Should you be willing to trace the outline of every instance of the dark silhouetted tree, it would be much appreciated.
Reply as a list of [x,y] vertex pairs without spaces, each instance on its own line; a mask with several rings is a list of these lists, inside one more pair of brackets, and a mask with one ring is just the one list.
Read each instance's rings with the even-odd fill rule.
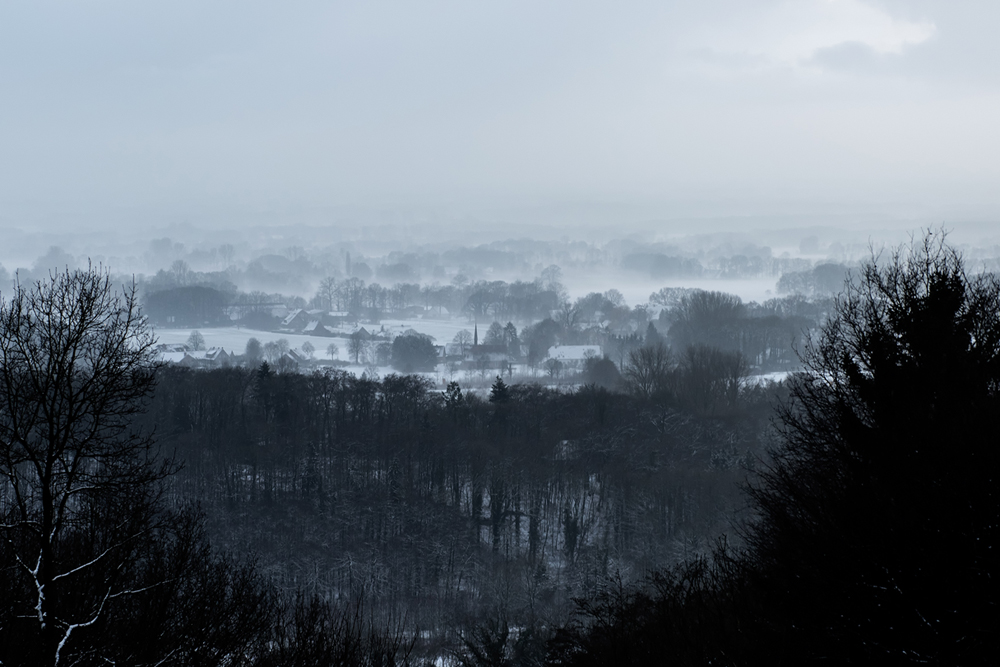
[[424,336],[405,335],[396,337],[393,341],[391,352],[391,364],[395,369],[407,373],[418,371],[428,371],[433,370],[437,362],[437,351],[430,339]]
[[585,358],[583,373],[583,380],[585,384],[593,384],[608,389],[615,389],[621,384],[621,375],[617,367],[611,359],[606,356],[600,357],[596,357]]
[[793,382],[791,403],[782,413],[784,446],[751,494],[761,517],[748,533],[756,580],[785,648],[792,655],[836,662],[987,664],[995,659],[1000,627],[998,596],[1000,497],[995,491],[1000,451],[995,419],[1000,410],[1000,284],[994,275],[968,276],[958,253],[946,245],[941,234],[929,234],[880,263],[878,258],[863,267],[858,284],[848,284],[834,315],[803,355],[807,370]]
[[556,664],[595,665],[619,664],[744,665],[869,664],[989,665],[995,663],[1000,644],[1000,583],[1000,495],[996,491],[1000,443],[995,421],[1000,411],[1000,282],[995,275],[967,275],[959,254],[945,244],[943,233],[932,233],[885,258],[876,255],[836,301],[835,312],[803,354],[806,370],[791,380],[790,399],[780,411],[780,445],[749,490],[755,517],[744,526],[744,550],[720,548],[711,560],[695,561],[655,577],[645,589],[583,603],[583,625],[565,628],[551,648]]
[[510,390],[508,386],[503,380],[501,376],[497,375],[491,389],[489,399],[490,403],[499,404],[507,403],[510,399]]
[[627,389],[633,393],[645,398],[649,398],[662,393],[668,389],[673,365],[673,358],[669,350],[663,343],[652,346],[645,346],[631,350],[628,354],[628,359],[622,371],[622,375]]
[[[108,274],[95,270],[66,271],[29,286],[17,284],[10,299],[0,302],[0,480],[4,500],[2,529],[11,563],[9,577],[30,581],[28,598],[16,601],[17,627],[37,640],[40,658],[53,665],[73,654],[75,638],[100,621],[109,608],[131,592],[119,570],[132,566],[134,543],[152,528],[156,483],[170,471],[170,465],[156,460],[151,436],[133,431],[131,419],[142,411],[154,387],[154,340],[139,311],[134,286],[116,290]],[[127,499],[131,509],[118,525],[103,525],[97,531],[89,520],[117,500]]]

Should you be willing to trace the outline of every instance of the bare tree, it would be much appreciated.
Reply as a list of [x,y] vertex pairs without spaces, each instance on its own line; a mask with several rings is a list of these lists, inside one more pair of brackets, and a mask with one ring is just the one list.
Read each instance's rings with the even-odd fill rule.
[[[1,527],[9,575],[25,583],[26,597],[15,601],[25,632],[37,637],[39,655],[55,666],[72,654],[75,639],[100,622],[116,603],[138,591],[129,588],[125,574],[134,563],[136,542],[153,528],[158,481],[171,471],[170,464],[156,458],[151,435],[134,430],[133,417],[142,412],[154,386],[154,339],[139,311],[134,284],[117,291],[107,273],[94,269],[61,272],[27,287],[17,283],[9,300],[0,300],[0,501],[3,510]],[[95,530],[91,519],[127,502],[129,512]]]
[[204,350],[206,343],[203,335],[197,330],[193,330],[189,336],[186,343],[189,348],[193,351],[197,351]]
[[660,343],[653,346],[647,346],[631,350],[628,354],[628,360],[622,371],[622,375],[628,388],[633,392],[641,396],[648,398],[667,388],[673,363],[672,356],[668,348]]
[[263,345],[263,353],[267,361],[272,365],[277,363],[282,357],[286,353],[291,349],[287,339],[281,338],[274,341],[269,341]]
[[473,342],[473,334],[467,330],[463,329],[454,335],[453,342],[460,347],[460,354],[464,357],[467,349]]
[[316,303],[327,310],[333,310],[337,297],[337,280],[333,277],[326,277],[320,283],[316,295]]
[[218,247],[218,255],[222,262],[222,266],[224,269],[229,267],[233,264],[233,260],[235,255],[235,247],[231,244],[223,244]]
[[562,304],[557,314],[559,323],[563,326],[564,330],[568,333],[572,331],[578,326],[580,317],[580,311],[567,302]]
[[366,348],[366,342],[363,338],[360,332],[355,332],[348,338],[348,351],[351,356],[353,356],[355,364],[361,363],[358,360]]

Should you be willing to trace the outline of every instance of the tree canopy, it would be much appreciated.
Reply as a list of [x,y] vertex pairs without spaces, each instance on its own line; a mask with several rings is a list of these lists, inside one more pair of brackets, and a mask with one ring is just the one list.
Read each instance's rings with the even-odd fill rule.
[[391,355],[391,364],[395,369],[408,373],[416,371],[428,371],[433,370],[437,362],[437,351],[430,339],[424,336],[404,335],[395,338],[392,344]]

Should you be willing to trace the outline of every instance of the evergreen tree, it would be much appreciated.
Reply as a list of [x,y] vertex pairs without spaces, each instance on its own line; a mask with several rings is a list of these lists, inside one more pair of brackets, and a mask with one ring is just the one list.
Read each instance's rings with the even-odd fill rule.
[[499,404],[505,403],[510,400],[510,390],[508,386],[503,380],[501,376],[497,374],[495,381],[491,387],[491,391],[489,399],[490,403]]

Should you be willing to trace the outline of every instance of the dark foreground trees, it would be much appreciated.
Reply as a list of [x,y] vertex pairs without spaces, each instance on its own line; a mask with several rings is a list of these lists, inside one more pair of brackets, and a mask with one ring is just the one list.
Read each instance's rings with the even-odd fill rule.
[[836,313],[804,355],[807,371],[793,380],[791,402],[782,410],[780,428],[783,444],[749,493],[758,517],[745,528],[745,552],[721,549],[713,561],[693,563],[653,580],[650,590],[609,597],[586,606],[585,625],[565,631],[553,650],[554,661],[564,664],[790,664],[993,664],[1000,644],[998,599],[1000,500],[996,491],[1000,446],[996,420],[1000,408],[1000,285],[994,275],[967,276],[960,257],[935,233],[887,258],[876,257],[837,303]]
[[10,299],[0,302],[0,480],[2,484],[4,556],[12,588],[23,581],[28,597],[14,601],[3,629],[36,639],[39,657],[55,665],[72,652],[77,639],[133,591],[128,575],[136,568],[139,551],[147,535],[158,530],[156,482],[170,472],[170,463],[156,459],[150,435],[132,431],[132,418],[141,411],[154,386],[153,341],[137,308],[134,289],[116,292],[108,275],[93,271],[67,271],[30,286],[16,286]]
[[945,245],[942,235],[934,235],[892,256],[882,267],[873,262],[862,269],[859,286],[850,286],[823,334],[806,355],[807,371],[792,389],[796,401],[782,413],[785,445],[752,495],[761,517],[749,534],[755,585],[772,611],[790,654],[858,661],[969,664],[994,660],[1000,629],[997,540],[1000,503],[996,490],[1000,437],[995,420],[1000,411],[1000,285],[993,275],[968,276],[957,253]]
[[158,455],[151,434],[134,428],[134,419],[143,412],[154,387],[153,339],[137,306],[134,288],[116,289],[108,273],[92,270],[63,272],[29,286],[17,285],[9,299],[0,300],[0,562],[4,578],[0,597],[0,659],[5,664],[216,664],[264,640],[273,615],[272,593],[251,567],[214,554],[202,532],[196,512],[169,509],[162,500],[162,481],[176,466]]
[[177,468],[158,454],[151,434],[135,426],[154,389],[153,339],[139,311],[133,287],[116,290],[108,273],[92,270],[63,272],[29,286],[16,285],[10,298],[0,300],[0,665],[147,665],[340,664],[405,662],[407,647],[400,637],[391,641],[356,608],[345,610],[318,600],[285,601],[251,563],[219,554],[207,541],[198,512],[171,506],[165,501],[163,480]]

